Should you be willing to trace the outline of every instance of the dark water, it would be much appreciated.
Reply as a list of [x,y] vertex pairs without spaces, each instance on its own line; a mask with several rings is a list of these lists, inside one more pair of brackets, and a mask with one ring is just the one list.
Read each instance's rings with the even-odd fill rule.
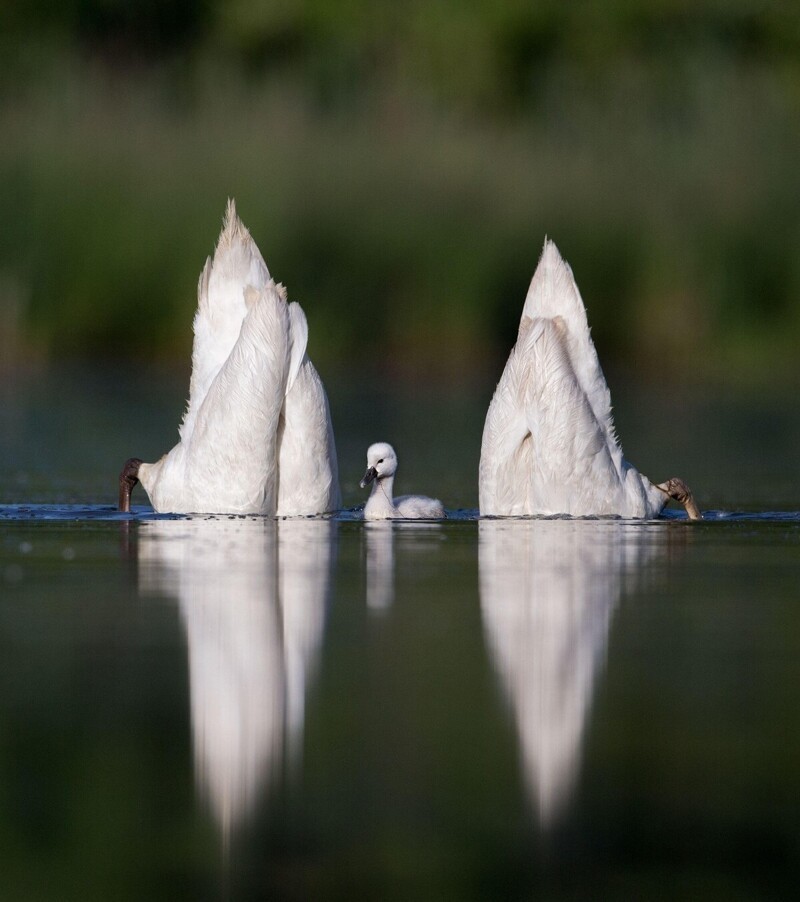
[[610,520],[478,520],[473,509],[483,399],[332,394],[346,504],[356,505],[366,443],[385,437],[401,448],[402,486],[441,494],[454,516],[444,524],[364,524],[353,511],[333,519],[175,518],[152,516],[142,495],[132,516],[112,509],[118,464],[133,452],[155,457],[169,446],[181,408],[178,394],[122,405],[135,391],[73,375],[58,384],[32,383],[5,399],[0,487],[0,899],[290,899],[783,898],[795,892],[800,862],[800,496],[793,464],[800,411],[776,403],[691,401],[678,429],[671,400],[652,405],[623,397],[617,420],[628,456],[654,475],[681,474],[693,487],[709,519],[690,525],[679,512],[653,523]]

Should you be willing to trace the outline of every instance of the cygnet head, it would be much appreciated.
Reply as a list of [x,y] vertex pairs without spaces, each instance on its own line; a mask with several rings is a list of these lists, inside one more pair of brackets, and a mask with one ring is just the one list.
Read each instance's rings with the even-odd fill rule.
[[379,442],[371,445],[367,452],[367,470],[360,484],[363,489],[375,480],[395,475],[398,463],[396,454],[392,446],[384,442]]

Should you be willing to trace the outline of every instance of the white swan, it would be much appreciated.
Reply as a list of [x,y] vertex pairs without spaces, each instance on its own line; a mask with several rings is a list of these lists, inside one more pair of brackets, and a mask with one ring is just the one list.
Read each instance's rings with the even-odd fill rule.
[[613,427],[610,396],[589,331],[585,309],[570,268],[562,259],[554,243],[547,239],[527,295],[516,341],[487,412],[482,443],[479,476],[480,514],[504,516],[566,514],[574,516],[615,515],[628,518],[649,518],[658,516],[670,497],[682,502],[692,520],[702,517],[686,484],[675,478],[658,486],[652,483],[624,459]]
[[362,488],[372,483],[372,490],[364,509],[364,520],[394,519],[441,519],[446,517],[443,505],[439,500],[419,495],[409,495],[393,498],[392,493],[393,483],[398,464],[397,455],[389,443],[380,442],[371,445],[367,452],[367,470],[360,484]]
[[133,487],[141,480],[155,511],[257,514],[284,516],[316,514],[341,506],[335,445],[325,388],[306,353],[308,325],[299,303],[287,303],[285,289],[273,281],[258,248],[238,216],[231,199],[213,259],[208,259],[199,279],[189,400],[177,445],[156,463],[144,463],[136,457],[127,461],[120,475],[119,508],[127,512]]

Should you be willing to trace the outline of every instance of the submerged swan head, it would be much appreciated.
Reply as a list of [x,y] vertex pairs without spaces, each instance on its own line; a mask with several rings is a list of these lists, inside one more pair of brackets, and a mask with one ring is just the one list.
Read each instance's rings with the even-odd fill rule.
[[119,496],[118,507],[121,512],[130,512],[131,493],[133,489],[140,481],[139,476],[142,463],[141,459],[137,458],[130,458],[125,463],[119,477]]
[[363,489],[375,480],[392,476],[396,473],[398,463],[396,454],[392,446],[384,442],[379,442],[371,445],[367,451],[367,470],[360,484]]

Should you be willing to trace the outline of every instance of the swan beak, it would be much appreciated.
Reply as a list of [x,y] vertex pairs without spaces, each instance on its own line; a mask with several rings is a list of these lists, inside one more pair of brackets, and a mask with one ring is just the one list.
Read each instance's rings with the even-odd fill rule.
[[684,506],[689,519],[696,520],[702,520],[702,515],[694,500],[692,492],[683,480],[677,477],[669,480],[665,483],[657,485],[657,488]]
[[120,511],[125,512],[130,512],[130,500],[132,490],[139,481],[138,476],[139,468],[142,462],[139,458],[130,458],[125,463],[119,476],[119,501],[118,506]]
[[370,466],[367,470],[363,478],[360,483],[361,488],[365,488],[367,486],[375,480],[378,474],[376,468]]

